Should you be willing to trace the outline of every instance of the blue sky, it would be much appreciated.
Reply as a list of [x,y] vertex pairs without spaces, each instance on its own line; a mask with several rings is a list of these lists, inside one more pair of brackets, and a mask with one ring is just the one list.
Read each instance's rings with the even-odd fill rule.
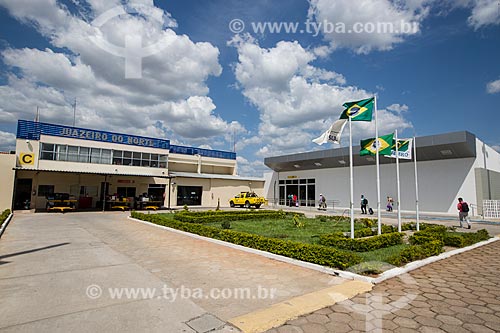
[[[341,112],[343,103],[377,94],[381,135],[399,129],[404,136],[427,135],[453,131],[468,130],[498,150],[500,143],[496,124],[500,123],[500,69],[500,2],[496,0],[413,0],[401,1],[379,0],[291,0],[286,2],[266,0],[247,1],[199,0],[168,1],[28,0],[0,0],[0,150],[13,149],[16,119],[33,119],[36,108],[40,107],[41,121],[72,125],[73,119],[72,102],[77,99],[77,126],[166,138],[172,143],[231,151],[235,132],[240,175],[260,175],[267,170],[263,163],[264,157],[334,147],[330,144],[319,147],[310,141],[329,127]],[[157,47],[147,56],[140,50],[139,76],[131,77],[126,73],[125,56],[112,54],[96,41],[104,41],[123,49],[127,36],[140,38],[140,45]],[[254,31],[253,25],[268,23],[281,24],[285,22],[298,25],[297,32]],[[354,141],[374,136],[373,123],[356,123],[353,135]],[[413,30],[403,32],[365,31],[380,23],[386,23],[396,30],[403,23],[411,24]],[[304,32],[306,22],[322,28],[331,23],[346,30],[331,32],[321,28],[318,34]],[[230,28],[230,21],[240,19],[245,29],[236,35]],[[347,33],[355,24],[363,28],[356,33]],[[118,9],[122,9],[121,15],[109,15]],[[344,135],[342,146],[348,141]]]

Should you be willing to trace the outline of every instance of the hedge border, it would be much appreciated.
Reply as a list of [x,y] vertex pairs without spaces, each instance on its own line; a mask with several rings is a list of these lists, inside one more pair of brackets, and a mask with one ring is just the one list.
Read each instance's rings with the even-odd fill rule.
[[293,241],[270,238],[257,235],[229,230],[225,230],[200,224],[191,223],[168,219],[157,214],[148,214],[132,212],[131,217],[172,228],[236,244],[292,258],[334,268],[345,269],[349,267],[360,263],[362,259],[359,255],[329,247],[315,244],[306,244]]
[[396,232],[378,235],[368,238],[355,238],[353,239],[345,237],[341,232],[324,235],[320,235],[320,243],[321,245],[333,247],[338,249],[347,250],[358,252],[364,252],[371,251],[396,245],[402,244],[404,234]]

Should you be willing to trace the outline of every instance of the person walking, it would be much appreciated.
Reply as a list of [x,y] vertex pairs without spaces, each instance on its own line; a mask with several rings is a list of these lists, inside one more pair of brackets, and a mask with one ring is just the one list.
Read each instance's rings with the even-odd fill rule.
[[368,200],[363,196],[365,195],[361,195],[361,214],[367,214],[367,210]]
[[387,207],[386,205],[387,211],[392,212],[393,210],[393,201],[392,197],[388,196],[387,199]]
[[461,229],[463,226],[462,221],[463,223],[464,219],[468,226],[468,229],[472,229],[471,228],[470,220],[468,216],[469,208],[468,204],[461,198],[458,198],[458,201],[457,208],[459,211],[459,219]]
[[326,202],[326,198],[322,195],[324,194],[320,194],[319,203],[319,208],[317,209],[322,209],[326,210],[327,207]]

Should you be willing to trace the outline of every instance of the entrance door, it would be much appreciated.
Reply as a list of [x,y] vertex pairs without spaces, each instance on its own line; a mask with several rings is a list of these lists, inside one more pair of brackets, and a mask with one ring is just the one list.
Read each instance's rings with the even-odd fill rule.
[[17,179],[16,184],[15,192],[14,209],[30,209],[31,192],[32,186],[32,179],[24,179],[20,178],[22,179]]
[[177,193],[177,206],[190,205],[201,205],[202,199],[202,190],[203,190],[202,186],[178,186]]

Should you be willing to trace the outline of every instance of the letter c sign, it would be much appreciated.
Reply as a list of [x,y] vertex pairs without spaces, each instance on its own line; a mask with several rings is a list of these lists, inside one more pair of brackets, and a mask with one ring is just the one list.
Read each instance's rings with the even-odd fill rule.
[[32,153],[21,153],[20,156],[20,164],[25,165],[33,165],[34,163],[34,154]]

